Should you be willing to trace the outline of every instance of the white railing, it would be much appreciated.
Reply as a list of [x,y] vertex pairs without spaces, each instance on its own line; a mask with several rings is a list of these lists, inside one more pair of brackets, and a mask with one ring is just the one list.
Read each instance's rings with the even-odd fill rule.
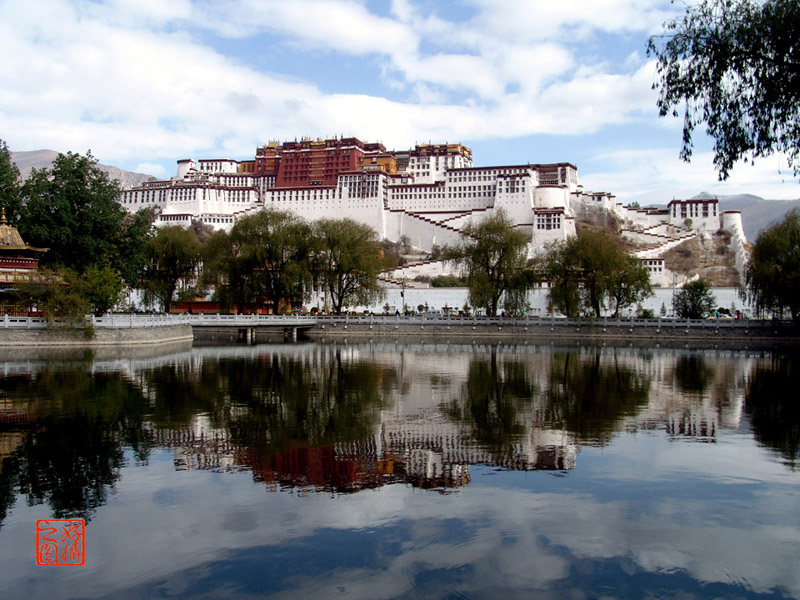
[[[792,321],[779,322],[772,320],[746,319],[655,319],[629,318],[571,319],[548,316],[508,317],[471,316],[467,317],[416,315],[411,316],[399,315],[265,315],[255,314],[239,315],[217,314],[167,314],[157,315],[135,314],[112,314],[101,317],[87,316],[87,323],[97,328],[134,328],[178,325],[234,327],[278,326],[297,327],[330,324],[385,324],[472,326],[474,325],[571,327],[576,328],[631,328],[636,327],[661,328],[703,328],[726,329],[771,328],[777,325],[790,326]],[[47,319],[36,317],[16,317],[5,315],[0,320],[0,329],[42,329],[48,326]]]
[[223,314],[175,314],[153,315],[121,314],[113,314],[100,317],[91,317],[91,324],[96,327],[122,328],[129,327],[148,327],[170,325],[214,326],[243,326],[292,326],[313,325],[315,321],[314,317],[302,315]]
[[[100,317],[86,316],[86,323],[96,328],[136,328],[180,325],[203,326],[310,326],[316,323],[315,317],[303,315],[260,315],[256,314],[238,315],[214,314],[168,314],[154,315],[129,313],[131,314],[111,314]],[[6,315],[0,319],[0,328],[11,329],[41,329],[48,326],[48,319],[36,317],[14,317]]]
[[6,329],[12,328],[17,329],[41,329],[47,327],[48,324],[46,319],[35,317],[17,317],[6,315],[4,315],[2,319],[2,327]]
[[[613,318],[609,317],[576,319],[550,316],[504,317],[466,316],[392,315],[317,315],[316,320],[317,324],[395,324],[468,326],[477,325],[514,326],[532,326],[598,328],[605,329],[617,327],[622,328],[640,327],[657,328],[715,328],[738,329],[774,327],[778,322],[771,320],[741,319],[683,319],[661,318],[650,319],[630,317],[626,318]],[[790,326],[792,321],[783,321],[782,326]]]

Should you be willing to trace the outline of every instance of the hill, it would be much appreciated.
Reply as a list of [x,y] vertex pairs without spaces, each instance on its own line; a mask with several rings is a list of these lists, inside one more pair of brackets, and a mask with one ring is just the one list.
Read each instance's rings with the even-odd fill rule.
[[[23,181],[29,176],[33,168],[41,169],[50,167],[54,159],[58,156],[58,152],[50,150],[33,151],[11,152],[12,161],[16,164],[20,172],[21,177]],[[139,184],[152,178],[150,175],[126,171],[113,166],[106,165],[98,163],[98,167],[112,178],[117,180],[122,188],[126,189]]]

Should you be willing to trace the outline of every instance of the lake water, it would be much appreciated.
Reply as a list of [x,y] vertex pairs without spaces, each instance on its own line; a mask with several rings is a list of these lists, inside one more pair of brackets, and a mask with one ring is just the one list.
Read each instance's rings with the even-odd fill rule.
[[[4,598],[612,598],[800,598],[800,364],[796,355],[543,346],[364,343],[200,347],[126,354],[0,355],[0,590]],[[81,566],[37,566],[37,520],[85,518],[85,563]]]

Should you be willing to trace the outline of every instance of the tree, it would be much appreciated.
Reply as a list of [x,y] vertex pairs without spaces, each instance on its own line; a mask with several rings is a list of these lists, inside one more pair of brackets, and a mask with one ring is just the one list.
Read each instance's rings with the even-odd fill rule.
[[503,210],[498,210],[492,215],[478,222],[471,221],[461,230],[462,241],[459,246],[445,249],[444,254],[449,261],[458,266],[465,272],[469,289],[469,301],[475,307],[484,308],[489,316],[496,316],[501,298],[506,294],[507,310],[514,311],[520,294],[524,295],[532,284],[533,276],[525,276],[524,272],[528,270],[527,259],[527,246],[530,238],[521,230],[516,229]]
[[242,273],[247,273],[248,282],[243,291],[250,301],[268,301],[276,313],[286,306],[299,306],[309,294],[312,282],[310,258],[312,247],[312,234],[310,225],[290,212],[266,209],[239,219],[230,232],[231,243],[236,255],[234,266]]
[[41,270],[38,277],[33,280],[18,285],[18,294],[25,299],[25,303],[36,307],[43,312],[51,325],[57,324],[77,328],[86,327],[85,317],[90,312],[91,306],[86,296],[82,293],[79,276],[73,269],[65,268],[58,271],[47,269]]
[[698,4],[689,6],[681,19],[666,22],[664,34],[650,38],[647,53],[657,59],[657,79],[653,86],[660,94],[657,102],[660,116],[678,116],[679,107],[683,107],[683,142],[679,156],[688,162],[692,153],[692,133],[697,125],[705,122],[707,132],[714,140],[714,163],[720,178],[727,179],[734,164],[742,159],[749,160],[784,151],[795,176],[800,172],[800,46],[800,4],[795,0],[701,0]]
[[538,259],[543,278],[550,283],[549,296],[551,307],[560,309],[566,316],[571,318],[579,314],[580,306],[580,296],[581,274],[576,254],[571,249],[566,241],[559,241],[547,247],[543,256]]
[[180,226],[169,226],[159,229],[156,235],[147,242],[145,250],[146,264],[141,279],[141,283],[146,304],[150,304],[154,300],[158,300],[162,304],[164,312],[169,312],[180,281],[192,277],[200,261],[200,246],[193,232]]
[[229,310],[235,306],[242,307],[246,301],[245,281],[251,273],[242,268],[242,263],[239,259],[239,247],[233,243],[230,235],[222,229],[210,235],[206,241],[202,244],[201,253],[203,267],[201,275],[203,285],[214,289],[214,298],[224,310]]
[[595,317],[599,318],[606,305],[612,289],[612,279],[616,270],[621,268],[627,256],[622,247],[620,240],[611,233],[605,230],[584,230],[567,242],[568,249],[575,253],[577,262],[580,269],[583,283],[581,293],[584,310],[593,312]]
[[101,316],[121,302],[125,285],[119,272],[108,266],[102,266],[92,265],[82,274],[78,283],[80,292],[89,303],[93,312],[97,316]]
[[699,279],[685,284],[682,290],[675,295],[673,302],[673,309],[676,315],[680,318],[698,319],[702,318],[714,309],[716,302],[715,297],[711,291],[707,282],[703,279]]
[[97,167],[97,162],[89,153],[85,156],[69,153],[58,155],[50,169],[35,169],[22,187],[23,208],[19,223],[19,230],[26,242],[34,246],[50,248],[42,260],[43,265],[69,267],[82,274],[91,264],[108,265],[119,270],[130,284],[134,283],[141,263],[143,247],[142,240],[150,230],[146,212],[133,220],[116,201],[120,192],[118,184]]
[[608,279],[608,291],[610,306],[613,310],[613,317],[617,318],[621,309],[638,304],[653,294],[649,273],[640,259],[626,254],[621,260],[619,266],[613,270]]
[[21,207],[20,176],[19,171],[12,159],[11,154],[4,140],[0,140],[0,206],[5,209],[6,217],[8,222],[14,225],[18,222]]
[[652,294],[648,271],[638,259],[627,254],[619,238],[606,230],[583,230],[576,236],[548,248],[541,262],[544,275],[551,285],[550,292],[551,302],[571,317],[577,315],[580,310],[593,313],[598,318],[607,308],[613,310],[613,316],[617,317],[620,310],[640,302]]
[[313,224],[314,234],[314,266],[319,282],[331,299],[333,310],[336,314],[341,314],[343,308],[348,306],[372,304],[382,298],[382,291],[378,284],[378,275],[382,266],[381,252],[374,230],[368,226],[349,219],[320,219]]
[[128,213],[124,218],[119,247],[120,258],[111,266],[120,273],[124,282],[130,287],[137,287],[139,279],[146,261],[145,248],[148,241],[154,234],[154,227],[155,215],[152,208],[143,208],[133,214]]
[[788,308],[794,321],[800,321],[800,212],[795,209],[784,216],[783,220],[760,233],[755,242],[745,274],[745,288],[742,295],[753,304],[758,313],[769,311],[780,314]]

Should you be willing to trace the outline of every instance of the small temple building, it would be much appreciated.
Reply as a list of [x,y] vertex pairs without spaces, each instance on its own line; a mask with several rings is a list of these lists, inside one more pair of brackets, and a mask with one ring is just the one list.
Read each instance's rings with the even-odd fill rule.
[[49,249],[43,248],[36,248],[26,244],[16,228],[8,224],[6,219],[5,208],[1,208],[0,217],[0,315],[19,316],[30,316],[31,308],[26,299],[22,298],[18,291],[18,286],[23,283],[29,283],[42,280],[43,276],[38,269],[39,257]]

